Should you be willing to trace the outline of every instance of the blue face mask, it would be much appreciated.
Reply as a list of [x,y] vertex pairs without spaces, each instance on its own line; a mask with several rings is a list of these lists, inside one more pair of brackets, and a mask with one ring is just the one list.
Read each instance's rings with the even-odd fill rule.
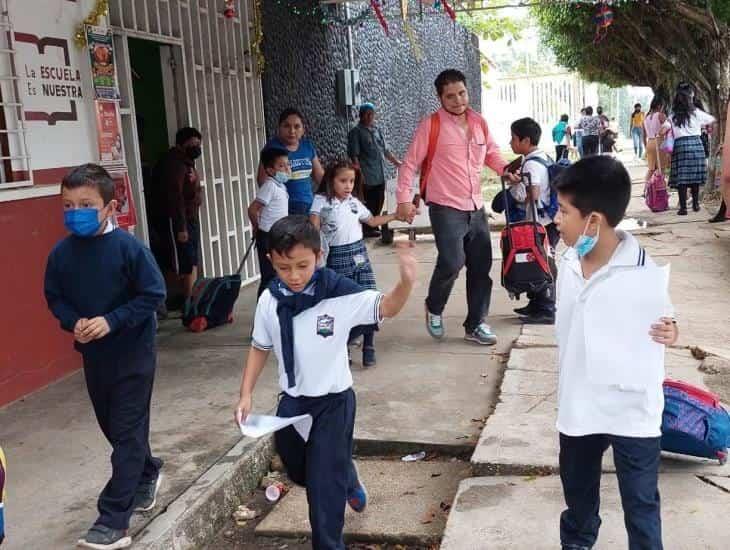
[[576,242],[573,246],[579,258],[583,258],[594,249],[598,241],[600,234],[600,226],[597,227],[597,232],[595,236],[590,236],[586,235],[586,232],[590,223],[590,218],[585,225],[584,232],[578,238]]
[[281,184],[285,184],[290,178],[289,174],[286,172],[277,171],[274,176],[273,176],[276,181]]
[[64,210],[64,224],[68,231],[77,236],[82,237],[89,237],[95,235],[98,231],[101,225],[99,218],[99,210],[94,208],[81,208],[77,209]]

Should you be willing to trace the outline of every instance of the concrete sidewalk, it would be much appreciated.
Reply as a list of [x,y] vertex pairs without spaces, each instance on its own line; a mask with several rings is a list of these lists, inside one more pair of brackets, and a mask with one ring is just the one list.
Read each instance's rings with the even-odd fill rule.
[[[186,332],[176,320],[163,323],[159,335],[158,369],[153,400],[151,441],[154,452],[164,460],[164,480],[156,509],[148,515],[134,515],[131,530],[138,548],[158,549],[199,547],[226,519],[233,504],[239,503],[241,495],[254,488],[267,468],[271,449],[267,442],[243,441],[232,421],[232,408],[237,398],[241,369],[249,344],[248,334],[255,301],[255,287],[244,288],[238,302],[235,323],[199,335]],[[385,323],[377,335],[378,367],[362,370],[358,350],[353,350],[355,387],[358,398],[356,437],[359,454],[405,453],[423,449],[468,456],[475,445],[484,419],[495,406],[505,355],[520,330],[506,295],[495,283],[491,321],[501,340],[496,348],[484,348],[463,341],[462,323],[466,308],[463,276],[457,283],[446,313],[448,336],[441,342],[432,341],[423,328],[423,302],[435,257],[433,242],[422,236],[416,248],[420,273],[413,297],[399,318]],[[81,371],[0,410],[0,439],[9,461],[6,513],[7,538],[2,548],[12,550],[71,548],[96,518],[96,496],[108,478],[110,450],[98,428],[87,395]],[[375,244],[371,252],[380,288],[390,289],[399,275],[394,249]],[[257,385],[254,408],[261,413],[274,409],[278,392],[275,364],[271,360]],[[453,480],[447,500],[456,492],[458,479]],[[492,274],[498,282],[498,261]]]
[[[525,327],[511,352],[500,391],[499,403],[485,426],[471,460],[473,475],[482,476],[463,481],[453,504],[441,548],[445,550],[475,550],[519,548],[549,549],[559,547],[558,520],[564,505],[558,471],[558,441],[556,429],[557,356],[552,327]],[[730,351],[727,346],[726,320],[730,305],[730,223],[717,226],[705,223],[710,216],[706,211],[679,218],[675,209],[659,214],[650,213],[641,199],[643,165],[629,166],[636,183],[625,225],[636,227],[635,234],[659,264],[672,263],[670,290],[680,323],[681,336],[677,345],[667,351],[667,376],[710,388],[730,404]],[[727,523],[722,512],[730,503],[730,465],[720,466],[717,461],[665,455],[661,464],[660,489],[663,496],[662,511],[666,549],[727,549]],[[601,513],[604,521],[596,548],[624,548],[626,539],[610,450],[604,457]],[[713,354],[704,359],[705,351]]]

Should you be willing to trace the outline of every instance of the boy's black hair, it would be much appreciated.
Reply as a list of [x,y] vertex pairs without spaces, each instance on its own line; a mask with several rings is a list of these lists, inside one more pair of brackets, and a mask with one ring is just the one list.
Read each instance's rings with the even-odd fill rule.
[[593,116],[593,110],[592,106],[587,106],[585,109],[585,114],[588,116]]
[[569,120],[569,115],[565,114],[564,114],[560,116],[560,121],[564,122],[568,122]]
[[361,170],[357,169],[349,159],[343,158],[341,159],[332,161],[327,166],[324,174],[317,190],[317,194],[325,195],[328,200],[332,200],[335,196],[334,185],[334,179],[341,170],[352,170],[355,175],[355,180],[352,195],[362,201],[364,197],[364,178]]
[[97,189],[103,200],[106,207],[114,197],[114,182],[106,169],[99,165],[91,163],[88,163],[75,168],[63,178],[61,188],[74,189],[86,186]]
[[274,223],[269,232],[269,252],[276,252],[280,255],[287,255],[295,246],[300,245],[310,249],[317,255],[321,249],[320,233],[306,215],[288,215]]
[[556,181],[556,188],[559,193],[568,197],[572,205],[579,210],[584,217],[593,212],[603,213],[611,227],[616,227],[624,217],[631,195],[631,179],[623,164],[608,156],[590,156],[579,161],[564,170]]
[[190,127],[183,127],[178,130],[176,134],[176,145],[182,145],[190,139],[193,138],[202,139],[202,134],[196,128]]
[[265,168],[272,168],[276,163],[279,158],[284,157],[288,157],[288,150],[278,147],[266,147],[261,151],[260,158],[261,165]]
[[596,111],[598,115],[602,115],[603,113],[603,108],[602,106],[598,106],[596,110]]
[[303,114],[299,110],[290,107],[283,110],[280,114],[278,124],[280,126],[291,116],[296,116],[302,121],[302,125],[306,125],[305,119]]
[[455,69],[448,69],[441,72],[437,77],[434,82],[438,95],[441,96],[444,88],[449,84],[463,82],[466,86],[466,76],[462,72]]
[[542,132],[540,125],[532,118],[526,117],[528,118],[522,118],[515,121],[511,124],[511,132],[521,140],[529,138],[531,145],[536,146],[539,144]]
[[636,107],[641,108],[641,103],[637,103],[634,105],[634,109],[638,108]]

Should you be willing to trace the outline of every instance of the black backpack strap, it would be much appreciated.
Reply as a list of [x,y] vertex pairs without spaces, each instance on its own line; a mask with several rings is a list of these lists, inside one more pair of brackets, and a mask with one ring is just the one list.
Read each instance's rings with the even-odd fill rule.
[[639,247],[639,253],[638,257],[637,266],[645,266],[646,255],[646,251],[644,247]]

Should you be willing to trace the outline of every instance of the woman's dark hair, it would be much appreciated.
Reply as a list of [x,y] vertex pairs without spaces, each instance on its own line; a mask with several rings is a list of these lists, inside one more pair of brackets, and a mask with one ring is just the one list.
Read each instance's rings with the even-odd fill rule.
[[585,112],[586,116],[593,116],[593,110],[592,106],[588,106],[585,108]]
[[672,107],[672,118],[674,125],[680,127],[688,125],[691,117],[696,109],[694,101],[695,89],[693,85],[686,82],[682,82],[677,87]]
[[280,219],[274,223],[269,231],[269,252],[276,252],[280,255],[287,255],[295,246],[300,245],[310,249],[316,254],[321,250],[321,246],[320,233],[317,229],[305,215],[290,215]]
[[666,104],[663,98],[658,95],[655,95],[652,100],[650,106],[650,112],[663,112],[666,108]]
[[449,69],[441,72],[437,77],[434,82],[438,95],[441,96],[444,88],[449,84],[463,82],[466,86],[466,78],[463,73],[455,69]]
[[569,120],[569,116],[566,114],[564,114],[560,116],[560,121],[564,122],[568,122]]
[[637,108],[641,109],[641,103],[636,103],[634,106],[635,111]]
[[542,132],[540,125],[532,118],[524,118],[514,121],[511,125],[511,131],[520,141],[526,138],[529,138],[531,146],[536,146],[539,144]]
[[326,196],[329,201],[335,197],[334,184],[334,180],[338,173],[343,170],[352,170],[355,174],[355,181],[352,195],[363,201],[364,179],[361,171],[355,167],[353,163],[348,159],[342,159],[333,161],[328,164],[322,179],[317,189],[317,193]]
[[616,227],[624,217],[627,208],[631,197],[631,178],[622,163],[608,156],[590,156],[579,161],[567,168],[561,173],[556,182],[556,188],[559,193],[567,197],[572,205],[579,210],[584,217],[593,212],[603,213],[611,227]]
[[279,117],[278,126],[280,126],[291,116],[297,116],[301,121],[303,125],[306,125],[304,116],[300,111],[294,108],[287,108],[281,112]]
[[97,164],[89,163],[75,168],[63,178],[61,187],[67,189],[74,189],[86,186],[96,189],[102,198],[105,206],[114,198],[114,183],[110,175],[105,168]]
[[190,127],[183,127],[178,130],[176,134],[176,145],[182,145],[192,138],[202,139],[202,134],[196,128]]

